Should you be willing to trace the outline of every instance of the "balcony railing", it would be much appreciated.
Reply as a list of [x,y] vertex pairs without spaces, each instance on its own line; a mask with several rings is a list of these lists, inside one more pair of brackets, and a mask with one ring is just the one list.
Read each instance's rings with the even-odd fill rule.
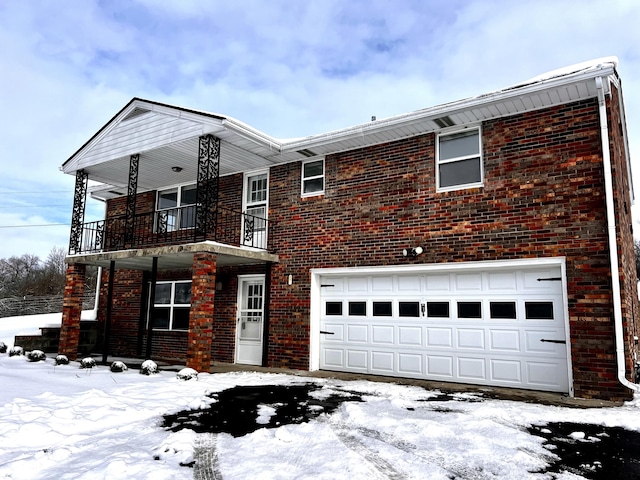
[[196,214],[196,207],[192,206],[167,209],[143,214],[137,214],[128,222],[125,216],[110,217],[105,220],[83,223],[80,251],[69,251],[70,254],[94,253],[152,246],[171,245],[209,240],[235,246],[243,246],[267,250],[267,233],[270,227],[268,220],[263,218],[236,211],[219,206],[213,217],[215,220],[207,232],[197,225]]

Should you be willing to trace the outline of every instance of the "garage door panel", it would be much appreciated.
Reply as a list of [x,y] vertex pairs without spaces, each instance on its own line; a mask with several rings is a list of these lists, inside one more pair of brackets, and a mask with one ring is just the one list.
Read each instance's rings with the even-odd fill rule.
[[478,273],[474,273],[472,274],[459,274],[455,276],[455,285],[457,291],[482,291],[482,274]]
[[395,271],[369,275],[337,274],[321,276],[321,331],[334,333],[320,335],[320,367],[326,369],[488,385],[505,386],[562,392],[569,392],[568,361],[565,326],[565,300],[560,266],[536,268],[532,266],[466,270],[456,266],[455,271],[442,272],[426,271],[422,273]]
[[427,327],[427,347],[444,347],[453,348],[453,328]]
[[434,377],[446,377],[450,379],[453,378],[454,356],[432,355],[427,355],[427,374]]
[[516,384],[522,383],[522,365],[520,361],[516,360],[500,360],[492,359],[490,362],[490,373],[491,371],[490,380],[491,380],[497,383],[502,383],[506,382]]
[[462,349],[478,349],[485,350],[485,329],[457,328],[457,348]]
[[559,354],[564,355],[566,348],[566,344],[556,343],[554,341],[564,341],[564,333],[555,329],[551,330],[526,331],[525,353],[532,354]]
[[399,346],[408,346],[406,347],[423,346],[422,331],[422,327],[398,326],[398,342]]
[[496,273],[487,273],[487,291],[511,292],[515,292],[517,289],[517,272],[500,272]]
[[487,380],[486,369],[486,361],[484,358],[464,357],[457,357],[458,376],[459,378],[469,380]]
[[520,352],[521,348],[520,339],[520,330],[490,330],[489,336],[490,340],[490,350],[496,352],[514,352],[512,353]]
[[357,343],[359,342],[364,343],[368,342],[368,325],[347,325],[347,342],[352,343]]
[[388,374],[394,372],[394,356],[395,356],[393,352],[379,351],[374,351],[371,353],[372,369],[375,372]]
[[345,359],[344,350],[340,349],[330,348],[325,348],[322,353],[324,362],[327,367],[332,367],[341,369],[345,367]]
[[344,342],[345,340],[344,331],[345,333],[345,328],[343,324],[329,323],[324,323],[321,327],[321,331],[328,333],[323,334],[323,341],[328,342]]
[[423,355],[419,354],[399,353],[398,356],[398,373],[414,376],[415,375],[424,375],[423,364]]
[[355,350],[349,349],[346,353],[346,367],[350,369],[365,370],[368,368],[368,351],[364,350]]
[[439,293],[448,292],[452,290],[451,283],[451,274],[434,274],[426,276],[425,287],[426,291],[430,293]]

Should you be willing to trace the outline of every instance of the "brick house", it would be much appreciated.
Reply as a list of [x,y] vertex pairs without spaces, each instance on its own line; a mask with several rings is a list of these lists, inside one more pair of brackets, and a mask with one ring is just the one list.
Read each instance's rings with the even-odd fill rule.
[[[302,139],[280,141],[232,118],[134,98],[62,165],[63,172],[76,177],[60,353],[77,356],[82,292],[87,264],[102,267],[98,320],[103,354],[173,360],[205,372],[213,362],[352,372],[560,392],[581,397],[617,400],[631,398],[637,353],[638,307],[631,211],[633,195],[623,98],[615,59],[602,59],[551,73],[504,90]],[[86,195],[107,202],[104,221],[84,223]]]

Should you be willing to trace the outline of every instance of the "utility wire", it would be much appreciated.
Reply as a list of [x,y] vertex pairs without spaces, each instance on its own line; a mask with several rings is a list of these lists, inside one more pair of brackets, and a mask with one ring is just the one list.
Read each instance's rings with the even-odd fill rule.
[[54,223],[50,224],[28,225],[0,225],[0,229],[7,228],[23,228],[42,227],[63,226],[69,226],[70,228],[70,224],[57,223]]

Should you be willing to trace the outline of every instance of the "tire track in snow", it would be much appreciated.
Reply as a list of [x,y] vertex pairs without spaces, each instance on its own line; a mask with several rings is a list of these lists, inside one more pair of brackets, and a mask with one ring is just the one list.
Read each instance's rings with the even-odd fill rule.
[[222,476],[218,467],[218,455],[216,447],[216,435],[208,433],[202,433],[197,435],[194,447],[194,458],[195,462],[194,469],[194,480],[221,480]]
[[383,459],[374,451],[368,447],[362,442],[356,438],[351,429],[345,425],[333,424],[331,426],[339,440],[348,448],[363,457],[374,469],[380,479],[401,480],[407,478],[405,475],[395,469],[390,463]]

